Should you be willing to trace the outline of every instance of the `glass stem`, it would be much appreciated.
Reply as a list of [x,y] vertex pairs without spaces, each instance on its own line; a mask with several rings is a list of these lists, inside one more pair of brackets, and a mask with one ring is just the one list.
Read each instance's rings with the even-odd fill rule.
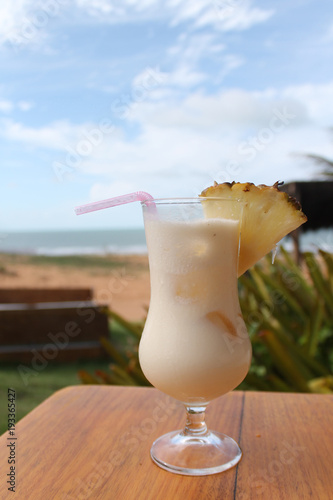
[[207,435],[208,431],[207,426],[205,422],[205,414],[206,406],[198,407],[191,407],[185,406],[187,417],[186,425],[184,431],[183,430],[184,435],[189,436],[197,437]]

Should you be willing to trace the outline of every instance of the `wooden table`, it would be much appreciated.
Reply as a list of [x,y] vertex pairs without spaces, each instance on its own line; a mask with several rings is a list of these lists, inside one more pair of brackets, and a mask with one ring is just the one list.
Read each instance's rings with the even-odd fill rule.
[[152,441],[164,432],[183,427],[185,413],[181,405],[154,389],[104,386],[75,386],[58,391],[19,422],[16,427],[16,494],[7,490],[8,456],[8,433],[0,437],[0,498],[24,500],[74,500],[87,499],[110,500],[169,500],[188,499],[192,500],[301,499],[333,499],[332,479],[333,475],[333,397],[328,395],[234,392],[212,402],[207,411],[207,423],[211,428],[229,435],[238,441],[243,451],[242,461],[231,470],[210,476],[194,477],[171,474],[157,467],[150,459],[149,452]]

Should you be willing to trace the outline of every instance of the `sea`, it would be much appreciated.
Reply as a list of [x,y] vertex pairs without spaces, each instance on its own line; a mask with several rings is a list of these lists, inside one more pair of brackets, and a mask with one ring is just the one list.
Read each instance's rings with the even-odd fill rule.
[[[44,231],[28,231],[0,232],[0,253],[20,254],[54,256],[83,255],[105,255],[112,254],[135,255],[146,254],[147,250],[144,229],[140,229],[72,230]],[[323,229],[315,231],[310,231],[303,234],[300,239],[301,251],[312,251],[316,252],[319,248],[329,252],[333,253],[333,229]],[[282,243],[287,250],[293,250],[293,241],[288,237],[283,239]]]
[[144,229],[140,229],[76,230],[40,231],[30,231],[0,232],[0,253],[36,255],[53,256],[86,255],[131,254],[146,254],[147,250]]

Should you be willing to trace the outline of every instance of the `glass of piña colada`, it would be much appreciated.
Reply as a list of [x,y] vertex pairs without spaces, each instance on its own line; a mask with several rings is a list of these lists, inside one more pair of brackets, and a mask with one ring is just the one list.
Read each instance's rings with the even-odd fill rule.
[[[151,450],[151,457],[156,464],[171,472],[188,475],[205,475],[224,471],[235,465],[241,459],[241,451],[237,443],[226,435],[208,430],[205,421],[205,410],[209,402],[237,387],[248,372],[251,359],[251,345],[242,316],[238,299],[237,276],[241,217],[243,204],[221,199],[207,198],[190,199],[170,199],[154,200],[155,205],[142,202],[149,259],[151,282],[151,300],[147,319],[139,347],[140,364],[147,378],[155,387],[183,403],[186,409],[187,419],[184,429],[167,434],[154,441]],[[206,217],[212,203],[218,212],[218,217]]]

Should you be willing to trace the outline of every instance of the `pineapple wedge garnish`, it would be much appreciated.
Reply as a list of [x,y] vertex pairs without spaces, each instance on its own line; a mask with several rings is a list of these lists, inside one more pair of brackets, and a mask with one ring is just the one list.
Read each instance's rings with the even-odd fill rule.
[[[281,239],[308,220],[302,211],[300,204],[293,198],[278,189],[278,182],[272,186],[260,185],[256,186],[252,183],[227,183],[215,184],[201,192],[200,197],[214,197],[226,199],[239,200],[244,202],[243,212],[240,230],[241,234],[238,274],[240,276],[274,248]],[[210,203],[205,206],[205,216],[210,217],[221,217],[218,208],[218,204]]]

